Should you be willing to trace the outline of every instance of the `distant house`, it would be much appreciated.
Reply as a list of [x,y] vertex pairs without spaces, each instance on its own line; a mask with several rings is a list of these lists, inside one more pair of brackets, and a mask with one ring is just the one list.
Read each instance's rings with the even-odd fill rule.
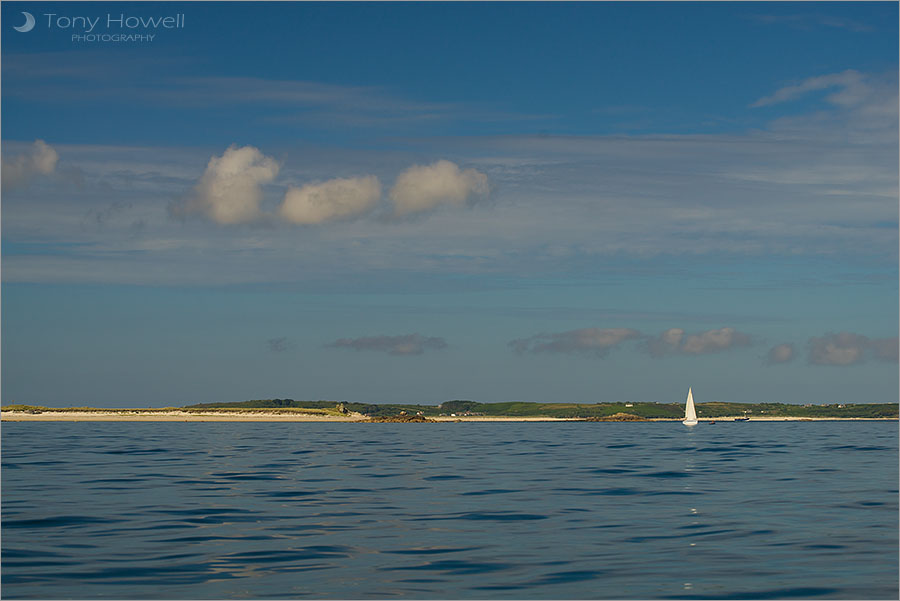
[[634,406],[633,403],[626,403],[625,406],[627,408],[629,408]]

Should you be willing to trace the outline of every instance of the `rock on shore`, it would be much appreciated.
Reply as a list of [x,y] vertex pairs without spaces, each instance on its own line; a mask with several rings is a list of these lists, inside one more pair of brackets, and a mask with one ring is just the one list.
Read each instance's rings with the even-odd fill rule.
[[602,422],[611,421],[617,422],[626,421],[651,421],[647,419],[633,414],[619,412],[609,416],[585,418],[587,419],[584,421],[604,421]]
[[363,421],[363,423],[407,423],[411,422],[420,423],[438,423],[434,420],[420,415],[396,415],[392,416],[373,417]]

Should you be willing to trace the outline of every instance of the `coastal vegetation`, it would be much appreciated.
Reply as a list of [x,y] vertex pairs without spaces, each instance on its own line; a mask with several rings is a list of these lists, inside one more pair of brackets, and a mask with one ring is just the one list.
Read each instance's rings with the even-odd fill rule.
[[[676,403],[637,402],[565,403],[512,402],[484,403],[468,400],[451,400],[438,405],[410,404],[377,404],[318,400],[314,401],[301,401],[290,399],[268,399],[233,402],[192,404],[181,407],[147,408],[53,407],[21,404],[2,406],[2,411],[38,414],[60,412],[134,414],[159,414],[175,412],[195,414],[245,414],[312,415],[337,417],[358,414],[380,421],[422,421],[418,418],[454,417],[563,418],[596,421],[637,421],[651,419],[682,419],[685,405]],[[898,418],[898,403],[825,404],[739,403],[712,401],[696,405],[700,419],[735,417],[764,418],[844,418],[871,419]]]
[[[484,403],[468,400],[450,400],[438,405],[410,404],[370,404],[349,402],[339,403],[346,411],[360,413],[369,417],[384,417],[400,415],[402,411],[410,415],[420,414],[426,417],[449,416],[521,417],[584,418],[608,418],[620,413],[646,419],[678,419],[684,416],[684,405],[679,403],[633,402],[577,403],[553,403],[519,402]],[[879,418],[898,418],[898,403],[837,404],[739,403],[714,401],[696,404],[700,418],[738,417]],[[202,410],[237,409],[333,409],[339,405],[334,401],[299,401],[288,399],[273,399],[225,403],[212,403],[189,405],[184,409]]]

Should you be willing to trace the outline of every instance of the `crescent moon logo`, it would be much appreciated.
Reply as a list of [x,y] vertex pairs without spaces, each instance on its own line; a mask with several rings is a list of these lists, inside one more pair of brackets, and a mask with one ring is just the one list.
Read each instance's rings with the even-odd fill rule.
[[18,26],[14,27],[17,31],[22,32],[29,32],[34,28],[35,24],[35,20],[32,14],[22,11],[26,18],[26,22],[22,26]]

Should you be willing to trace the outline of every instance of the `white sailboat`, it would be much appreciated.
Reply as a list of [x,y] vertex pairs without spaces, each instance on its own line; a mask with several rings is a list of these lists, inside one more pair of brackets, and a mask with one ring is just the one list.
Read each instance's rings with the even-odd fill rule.
[[698,424],[697,416],[691,389],[690,387],[687,396],[685,414],[685,418],[682,423],[687,426],[693,426]]

